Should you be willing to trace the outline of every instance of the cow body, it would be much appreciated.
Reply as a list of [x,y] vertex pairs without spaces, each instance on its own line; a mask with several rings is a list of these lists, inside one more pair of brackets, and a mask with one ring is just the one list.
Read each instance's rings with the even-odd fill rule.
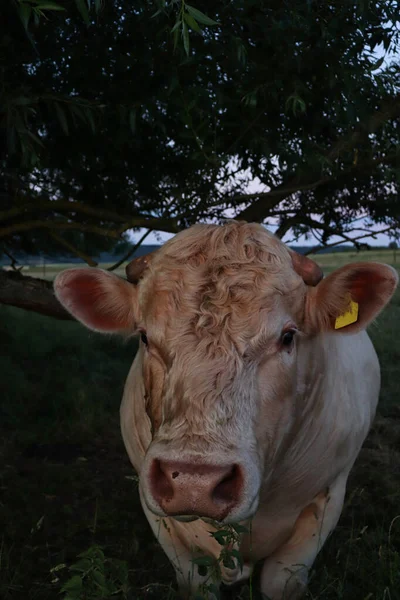
[[[245,564],[242,570],[237,561],[221,568],[222,580],[229,585],[249,576],[256,561],[263,560],[260,589],[270,600],[297,599],[304,593],[310,567],[340,517],[349,473],[374,418],[380,387],[379,362],[365,328],[388,302],[399,280],[393,268],[375,263],[359,263],[341,268],[321,281],[316,264],[290,252],[285,245],[259,225],[233,222],[223,226],[199,225],[179,234],[160,249],[135,286],[99,269],[71,269],[59,275],[55,283],[57,296],[68,310],[93,330],[139,332],[143,339],[127,379],[121,407],[121,430],[129,457],[140,478],[140,495],[143,509],[154,533],[174,566],[183,598],[203,590],[211,575],[194,567],[193,559],[204,554],[219,559],[222,547],[210,533],[239,522],[246,530],[230,540],[230,550],[239,551]],[[338,331],[337,318],[348,310],[350,300],[359,313]]]
[[[377,356],[367,333],[363,331],[350,336],[322,335],[310,340],[302,340],[301,363],[298,374],[297,419],[283,444],[272,468],[267,471],[261,487],[259,506],[250,523],[244,523],[252,533],[242,535],[239,549],[244,559],[245,569],[224,570],[225,583],[234,583],[249,575],[256,562],[265,558],[263,592],[272,598],[285,598],[284,591],[290,578],[287,569],[301,574],[300,589],[305,579],[303,571],[298,565],[310,567],[328,535],[336,525],[342,509],[347,478],[372,423],[378,400],[380,384],[380,371]],[[181,587],[195,590],[207,580],[207,576],[201,577],[193,567],[192,558],[200,554],[193,549],[200,548],[204,553],[218,558],[222,547],[209,536],[214,528],[204,521],[182,523],[172,518],[155,516],[147,507],[141,491],[142,505],[153,531],[175,568]],[[151,427],[145,408],[144,386],[140,385],[142,369],[142,357],[140,351],[135,359],[127,379],[121,406],[121,429],[126,449],[136,471],[140,474],[146,452],[152,440]],[[297,537],[294,551],[290,542],[293,535]],[[304,522],[297,520],[306,511]]]

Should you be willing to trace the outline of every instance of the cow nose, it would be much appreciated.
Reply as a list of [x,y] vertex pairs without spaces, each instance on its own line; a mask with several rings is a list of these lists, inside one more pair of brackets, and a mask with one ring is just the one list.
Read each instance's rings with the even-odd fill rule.
[[150,490],[154,499],[168,516],[181,515],[195,515],[221,521],[226,517],[239,502],[243,485],[243,475],[239,465],[218,466],[210,464],[153,459],[149,475]]

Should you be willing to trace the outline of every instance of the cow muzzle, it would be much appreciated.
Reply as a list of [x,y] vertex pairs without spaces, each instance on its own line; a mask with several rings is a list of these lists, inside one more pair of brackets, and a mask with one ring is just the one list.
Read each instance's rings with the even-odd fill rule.
[[159,507],[165,516],[193,516],[204,517],[218,521],[224,521],[231,512],[235,512],[235,508],[241,503],[244,479],[241,466],[237,464],[232,464],[221,466],[197,462],[191,462],[153,458],[149,466],[148,477],[148,492],[151,497],[151,505]]

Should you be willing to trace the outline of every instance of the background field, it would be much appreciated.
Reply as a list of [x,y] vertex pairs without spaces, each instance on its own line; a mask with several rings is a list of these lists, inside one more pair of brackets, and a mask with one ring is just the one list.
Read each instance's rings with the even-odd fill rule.
[[[105,579],[84,592],[70,592],[70,597],[85,600],[109,597],[138,599],[175,598],[173,571],[150,530],[139,504],[136,479],[120,438],[118,413],[124,380],[136,350],[136,343],[91,333],[76,323],[59,321],[0,305],[0,598],[7,600],[47,600],[65,597],[60,588],[75,573],[68,570],[80,553],[99,544],[105,552],[97,557]],[[378,415],[350,478],[346,506],[338,526],[316,562],[308,597],[315,600],[400,600],[400,372],[400,291],[370,330],[382,366],[382,390]],[[339,265],[358,260],[377,260],[394,264],[393,251],[318,255],[317,259],[327,272]],[[258,597],[245,586],[237,590],[236,595],[241,600]],[[46,276],[52,278],[64,265],[46,266]]]

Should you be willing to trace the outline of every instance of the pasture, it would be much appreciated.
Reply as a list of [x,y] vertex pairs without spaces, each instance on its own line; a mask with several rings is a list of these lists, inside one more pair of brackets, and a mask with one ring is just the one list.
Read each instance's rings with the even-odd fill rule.
[[[93,333],[76,323],[60,321],[0,305],[0,597],[4,600],[91,600],[106,598],[138,600],[175,598],[174,573],[153,535],[141,510],[137,488],[137,480],[123,446],[119,429],[119,407],[124,381],[136,350],[136,343]],[[369,329],[380,359],[382,372],[382,392],[377,416],[350,478],[345,508],[338,526],[316,561],[307,598],[314,600],[400,600],[400,293],[399,289],[390,305]],[[315,257],[326,273],[340,265],[357,260],[376,260],[396,265],[392,250],[322,255]],[[255,582],[238,588],[232,595],[239,600],[258,599]],[[47,265],[45,276],[51,279],[63,266]],[[42,276],[42,268],[37,267],[37,275]]]

